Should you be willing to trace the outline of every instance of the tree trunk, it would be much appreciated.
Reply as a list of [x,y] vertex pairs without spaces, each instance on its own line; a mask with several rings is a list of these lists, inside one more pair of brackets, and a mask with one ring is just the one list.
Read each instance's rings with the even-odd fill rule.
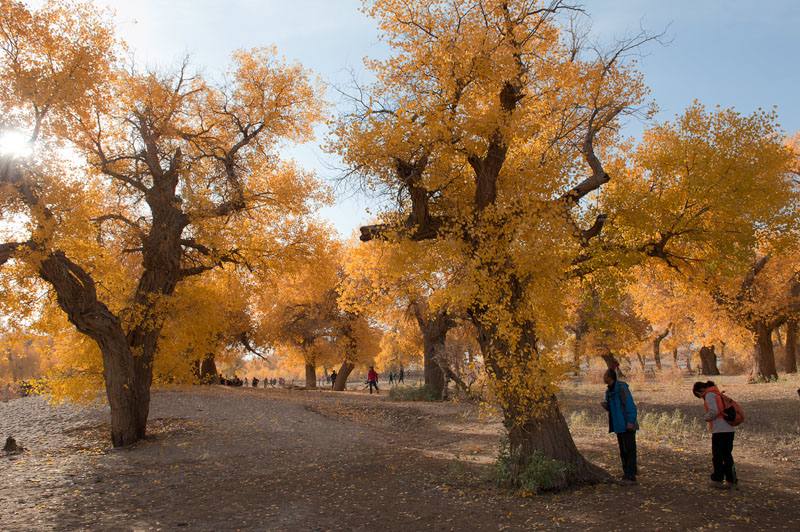
[[16,363],[16,359],[13,355],[13,348],[8,347],[6,351],[12,378],[12,382],[15,383],[17,382],[18,378]]
[[540,454],[549,459],[563,462],[571,466],[567,475],[553,488],[562,489],[575,484],[593,484],[609,479],[608,473],[585,459],[580,453],[575,445],[564,417],[560,411],[556,398],[552,397],[535,418],[530,418],[520,423],[512,424],[508,433],[512,456],[517,456],[519,461],[516,465],[520,470],[533,455]]
[[777,371],[775,361],[772,339],[772,330],[765,322],[759,322],[754,325],[752,329],[755,335],[755,341],[753,362],[753,366],[750,377],[750,381],[766,381],[777,380]]
[[[587,461],[578,451],[565,420],[559,409],[557,396],[541,397],[533,408],[529,400],[536,390],[519,390],[505,382],[496,388],[502,392],[501,405],[505,418],[504,423],[508,432],[511,453],[517,458],[519,468],[524,467],[535,454],[540,454],[546,458],[565,462],[569,467],[569,472],[557,489],[565,488],[570,485],[598,483],[607,479],[608,473]],[[516,374],[528,367],[527,362],[538,355],[534,325],[526,322],[519,327],[523,332],[514,352],[496,333],[494,327],[486,327],[476,318],[477,312],[472,310],[473,320],[478,330],[478,341],[481,346],[490,378],[500,382],[509,380],[514,381]],[[496,359],[502,357],[503,364]]]
[[714,345],[710,346],[702,346],[699,352],[699,356],[701,361],[701,370],[703,375],[721,375],[717,367],[717,359]]
[[607,365],[607,369],[615,369],[619,377],[624,377],[621,368],[619,361],[615,358],[613,354],[608,353],[606,354],[601,354],[601,358],[605,361]]
[[660,354],[660,350],[658,347],[654,346],[654,360],[657,370],[661,370],[662,369],[661,364]]
[[313,390],[317,389],[316,373],[316,369],[314,363],[305,363],[305,386],[307,390]]
[[573,354],[573,366],[577,376],[581,374],[581,362],[584,357],[585,347],[584,335],[588,330],[588,326],[580,319],[578,323],[573,330],[575,335],[572,346]]
[[424,383],[431,388],[435,397],[442,399],[445,385],[445,374],[439,362],[441,355],[444,350],[446,330],[443,334],[437,334],[438,331],[431,332],[428,328],[423,334],[424,366]]
[[644,356],[639,353],[636,353],[636,355],[640,364],[642,371],[646,371],[646,361],[644,357]]
[[124,345],[101,347],[103,362],[103,372],[107,398],[110,406],[111,420],[111,430],[112,446],[117,447],[129,445],[143,438],[145,430],[136,414],[142,406],[137,403],[138,398],[133,385],[133,369],[129,363],[130,356],[125,356],[128,349],[127,342]]
[[132,353],[140,353],[133,357],[134,378],[133,385],[135,397],[134,414],[136,422],[137,439],[145,439],[147,420],[149,415],[150,393],[153,377],[153,364],[158,337],[161,329],[161,319],[154,316],[146,320],[147,325],[141,325],[128,334],[128,343]]
[[423,337],[424,367],[424,383],[431,388],[435,397],[443,400],[446,396],[446,377],[442,365],[446,364],[444,357],[446,339],[448,331],[455,326],[455,322],[451,319],[444,308],[434,313],[427,311],[426,305],[421,302],[414,302],[415,317]]
[[797,327],[798,323],[797,320],[788,320],[786,324],[786,335],[785,352],[786,362],[785,364],[787,373],[797,373]]
[[215,357],[214,353],[207,353],[202,359],[200,363],[200,372],[199,379],[202,384],[216,384],[217,382],[218,371],[215,362]]
[[689,373],[693,373],[692,364],[692,360],[693,354],[690,350],[687,354],[686,361],[686,368]]
[[337,371],[337,376],[333,386],[333,391],[344,391],[346,387],[347,380],[355,365],[352,363],[346,361],[342,363],[342,364],[338,372]]
[[[144,437],[145,427],[137,414],[142,408],[135,386],[135,359],[121,324],[121,320],[108,309],[106,305],[97,299],[95,283],[81,267],[74,263],[61,252],[53,252],[39,264],[39,276],[52,285],[56,292],[58,304],[79,331],[93,339],[99,347],[103,362],[103,372],[107,397],[111,412],[111,436],[114,447],[129,445]],[[146,356],[145,352],[138,357]]]
[[660,355],[660,344],[669,333],[670,331],[670,327],[667,327],[664,332],[656,335],[653,341],[653,354],[655,363],[658,370],[662,370]]
[[674,370],[678,370],[679,369],[678,362],[678,349],[679,348],[675,347],[672,352],[673,362],[673,366]]

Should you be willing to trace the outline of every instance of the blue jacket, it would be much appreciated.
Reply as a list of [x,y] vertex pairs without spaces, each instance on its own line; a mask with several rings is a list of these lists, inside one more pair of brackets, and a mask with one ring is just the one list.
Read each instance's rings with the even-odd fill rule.
[[[608,405],[607,409],[609,413],[609,432],[619,433],[623,433],[627,432],[627,424],[632,424],[635,428],[634,430],[638,429],[637,416],[637,408],[630,392],[627,384],[623,382],[617,381],[612,389],[606,391],[606,401]],[[623,398],[619,397],[622,393]]]

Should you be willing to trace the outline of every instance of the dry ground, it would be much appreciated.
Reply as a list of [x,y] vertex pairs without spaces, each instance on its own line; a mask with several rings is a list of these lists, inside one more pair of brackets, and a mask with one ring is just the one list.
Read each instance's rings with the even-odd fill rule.
[[[11,434],[28,449],[24,454],[0,456],[0,531],[94,530],[103,531],[187,530],[196,531],[270,530],[286,531],[559,530],[601,531],[610,530],[800,530],[800,427],[798,381],[748,386],[735,377],[718,379],[742,405],[749,419],[737,435],[734,453],[741,482],[739,492],[714,491],[705,486],[710,467],[710,436],[698,420],[703,405],[689,394],[690,379],[673,378],[654,382],[634,379],[631,386],[645,423],[639,435],[640,486],[599,485],[565,493],[522,498],[503,493],[487,482],[487,465],[496,453],[500,426],[496,418],[478,418],[472,404],[394,403],[366,394],[208,387],[154,392],[149,440],[120,451],[109,447],[106,409],[50,408],[40,396],[0,403],[0,436]],[[605,433],[603,414],[598,405],[603,386],[577,382],[568,384],[563,398],[578,447],[591,459],[617,474],[619,467],[615,439]]]

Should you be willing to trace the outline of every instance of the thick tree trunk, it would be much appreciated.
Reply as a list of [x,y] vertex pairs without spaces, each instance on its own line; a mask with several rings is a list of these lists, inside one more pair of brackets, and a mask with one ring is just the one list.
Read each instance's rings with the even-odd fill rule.
[[672,354],[673,362],[673,366],[674,370],[675,370],[679,369],[678,362],[678,349],[677,347],[673,349]]
[[717,367],[717,359],[714,345],[710,346],[702,346],[699,352],[699,356],[701,361],[701,370],[703,375],[721,375]]
[[509,381],[514,381],[514,375],[528,367],[527,362],[538,355],[534,326],[528,323],[521,324],[520,330],[524,331],[514,353],[504,341],[496,336],[494,328],[485,326],[476,318],[477,312],[472,311],[473,319],[478,330],[478,341],[481,346],[490,378],[502,383],[497,389],[502,390],[501,405],[505,418],[512,455],[517,457],[520,468],[524,466],[534,454],[540,454],[546,458],[565,462],[569,467],[569,473],[557,488],[563,488],[570,485],[602,482],[608,478],[608,473],[587,461],[579,452],[572,438],[555,396],[541,397],[534,408],[530,407],[529,397],[534,390],[525,391],[516,389]]
[[316,366],[312,363],[305,363],[305,385],[306,389],[311,390],[317,389],[316,370]]
[[153,377],[153,364],[155,352],[163,321],[163,317],[146,313],[141,324],[128,333],[127,340],[131,351],[134,355],[133,359],[134,375],[133,386],[136,399],[134,406],[138,440],[145,438],[147,421],[149,415],[150,393]]
[[442,334],[436,334],[440,331],[431,332],[428,328],[427,334],[423,331],[424,371],[424,379],[425,385],[430,386],[436,398],[442,398],[444,393],[445,381],[445,374],[439,361],[445,345],[446,331]]
[[689,373],[693,372],[692,365],[692,360],[693,354],[690,350],[687,354],[686,361],[686,368]]
[[352,363],[346,361],[342,363],[342,364],[338,372],[337,371],[337,376],[333,386],[333,391],[344,391],[346,387],[347,380],[355,365]]
[[753,366],[750,377],[751,381],[758,381],[765,380],[767,381],[776,380],[778,376],[775,361],[772,339],[772,329],[764,322],[755,323],[752,329],[755,335],[755,341],[753,362]]
[[200,372],[199,379],[202,384],[216,384],[217,382],[218,371],[215,362],[215,357],[214,353],[207,353],[202,359],[200,363]]
[[512,424],[508,434],[512,456],[518,456],[520,461],[517,466],[522,468],[530,457],[537,453],[552,460],[558,460],[571,466],[569,472],[554,488],[563,489],[575,484],[593,484],[607,480],[610,476],[607,472],[586,460],[580,453],[575,445],[564,417],[560,411],[556,398],[552,397],[549,402],[543,405],[537,416],[516,424]]
[[56,292],[58,304],[79,331],[93,339],[99,347],[103,362],[103,372],[107,397],[111,412],[111,440],[115,447],[129,445],[144,437],[144,428],[137,414],[141,407],[135,385],[135,360],[121,325],[121,320],[97,299],[95,283],[85,271],[60,252],[55,252],[40,262],[39,276],[52,285]]
[[103,362],[103,372],[107,398],[110,406],[111,420],[111,435],[113,447],[119,447],[129,445],[144,438],[144,429],[141,425],[136,415],[140,405],[137,404],[138,398],[133,385],[134,380],[127,343],[115,346],[101,347]]
[[424,367],[424,383],[431,388],[435,397],[442,399],[446,398],[446,375],[442,366],[446,363],[444,356],[445,345],[448,331],[455,326],[455,322],[449,317],[446,310],[442,309],[434,313],[428,312],[425,303],[415,302],[414,307],[417,322],[423,337]]
[[789,320],[786,324],[785,364],[787,373],[797,373],[797,357],[798,353],[797,348],[797,320]]

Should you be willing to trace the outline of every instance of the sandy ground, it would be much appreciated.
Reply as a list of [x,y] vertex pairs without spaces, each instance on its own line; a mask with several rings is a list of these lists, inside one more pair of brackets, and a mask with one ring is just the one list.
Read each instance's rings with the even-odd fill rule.
[[[800,440],[799,401],[780,387],[735,388],[745,410],[753,416],[738,435],[735,455],[742,486],[739,491],[716,491],[705,487],[711,463],[708,434],[684,435],[682,440],[640,435],[640,486],[599,485],[565,493],[521,498],[500,491],[487,481],[486,466],[496,452],[500,425],[496,419],[479,419],[470,404],[394,403],[366,394],[208,387],[154,392],[149,428],[152,438],[120,451],[109,447],[106,408],[49,407],[41,396],[0,403],[0,436],[13,435],[27,452],[0,457],[0,531],[138,531],[161,530],[214,531],[253,530],[303,531],[532,530],[800,530]],[[573,427],[577,443],[586,456],[617,474],[619,468],[615,440],[601,431],[602,415],[595,412],[600,387],[582,386],[570,391],[565,398],[568,412],[588,411],[590,422]],[[674,390],[632,386],[642,412],[685,410],[690,417],[700,409]]]

